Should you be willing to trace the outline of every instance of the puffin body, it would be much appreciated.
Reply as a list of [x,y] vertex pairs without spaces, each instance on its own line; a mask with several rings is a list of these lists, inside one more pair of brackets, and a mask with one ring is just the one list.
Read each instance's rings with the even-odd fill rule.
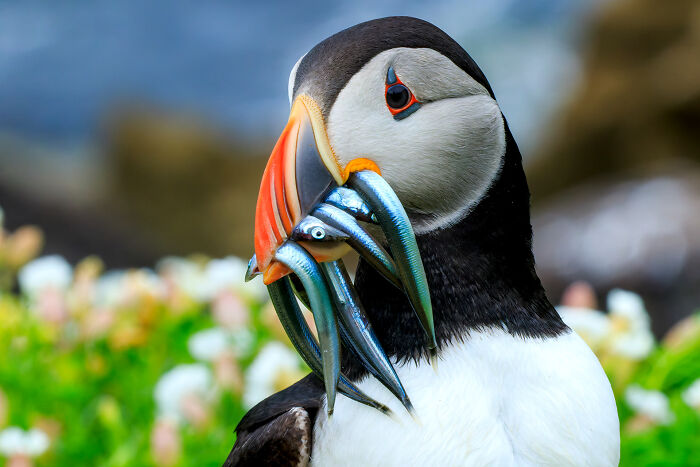
[[404,466],[410,465],[473,466],[498,465],[510,466],[543,465],[557,466],[580,465],[602,466],[617,465],[619,458],[619,440],[617,416],[608,381],[597,360],[585,343],[573,331],[554,338],[538,339],[515,337],[502,330],[492,330],[472,333],[466,341],[442,347],[438,374],[427,362],[397,364],[397,371],[415,407],[419,420],[413,420],[387,390],[372,378],[364,378],[358,386],[368,394],[389,405],[398,417],[391,418],[341,397],[330,420],[321,409],[315,421],[311,466],[355,466],[359,465]]
[[[375,170],[390,185],[409,217],[429,290],[437,351],[437,369],[431,365],[426,343],[427,326],[416,321],[417,305],[409,290],[402,290],[385,279],[388,275],[363,255],[353,284],[367,318],[409,398],[401,399],[352,350],[342,349],[342,377],[376,404],[374,408],[342,395],[334,402],[322,380],[314,374],[259,403],[238,423],[237,440],[225,465],[617,465],[619,458],[619,423],[611,387],[596,357],[577,335],[565,326],[547,298],[535,272],[529,214],[529,193],[518,149],[486,78],[470,56],[452,39],[432,24],[408,17],[390,17],[359,24],[321,42],[298,61],[290,75],[291,122],[305,118],[313,123],[317,150],[338,185],[355,183],[352,171]],[[274,153],[261,186],[261,200],[278,200],[271,211],[279,221],[256,225],[256,266],[270,285],[288,273],[268,252],[291,238],[296,212],[318,203],[323,166],[300,155],[285,186],[298,185],[300,208],[265,183],[269,172],[274,179]],[[289,133],[294,135],[297,154],[302,152],[303,131],[289,123],[277,147],[288,146]],[[329,250],[306,249],[320,262],[334,259]],[[302,100],[311,117],[297,117]]]

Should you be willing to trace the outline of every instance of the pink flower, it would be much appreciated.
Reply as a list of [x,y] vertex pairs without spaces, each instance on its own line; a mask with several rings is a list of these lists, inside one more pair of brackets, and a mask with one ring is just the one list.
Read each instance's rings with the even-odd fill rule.
[[203,364],[181,364],[162,375],[154,389],[154,397],[158,411],[157,415],[159,419],[166,419],[178,423],[200,423],[204,420],[201,414],[209,411],[205,407],[210,402],[216,391],[213,382],[213,376],[209,367]]
[[150,443],[151,441],[151,453],[154,463],[159,466],[167,467],[175,465],[179,461],[181,454],[181,441],[179,432],[175,423],[166,419],[161,419],[156,422],[151,432]]
[[0,388],[0,428],[4,427],[8,420],[9,410],[9,406],[7,397],[4,392]]
[[229,329],[238,329],[246,326],[250,318],[248,308],[239,296],[229,290],[224,290],[215,297],[212,306],[212,311],[214,319],[218,324]]
[[562,295],[561,304],[563,306],[574,308],[578,308],[597,309],[597,301],[595,292],[590,284],[584,281],[576,281],[568,286]]
[[243,389],[243,374],[234,355],[228,351],[219,355],[214,361],[214,377],[218,385],[223,388],[228,389],[237,394],[241,393]]
[[53,287],[47,287],[40,291],[38,295],[35,307],[36,311],[42,319],[48,322],[56,324],[60,324],[66,321],[69,317],[64,294],[60,291]]
[[83,335],[86,339],[91,340],[98,339],[106,335],[114,323],[115,321],[115,315],[113,311],[108,309],[94,309],[84,318],[82,329]]
[[33,463],[31,459],[27,456],[22,454],[17,454],[10,457],[7,462],[6,467],[32,467]]
[[191,393],[186,395],[181,399],[180,404],[181,413],[190,424],[197,429],[201,429],[206,425],[210,418],[209,408],[207,402],[199,394]]

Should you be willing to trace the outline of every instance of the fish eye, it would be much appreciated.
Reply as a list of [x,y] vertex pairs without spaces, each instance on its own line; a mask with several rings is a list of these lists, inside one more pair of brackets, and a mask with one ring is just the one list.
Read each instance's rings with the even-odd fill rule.
[[406,106],[409,102],[411,95],[410,91],[402,84],[395,84],[395,85],[388,87],[386,91],[386,101],[388,106],[393,109],[399,110]]
[[311,229],[311,235],[314,239],[319,240],[323,239],[325,236],[325,232],[323,228],[317,226]]

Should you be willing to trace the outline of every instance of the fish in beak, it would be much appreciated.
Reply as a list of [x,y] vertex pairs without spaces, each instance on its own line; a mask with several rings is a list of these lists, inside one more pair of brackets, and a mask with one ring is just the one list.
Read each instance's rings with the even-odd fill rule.
[[[324,381],[327,398],[328,414],[332,414],[337,390],[355,400],[388,413],[388,409],[357,389],[340,371],[341,340],[360,360],[364,366],[412,412],[411,403],[389,359],[379,343],[340,258],[353,249],[395,286],[405,291],[426,334],[426,344],[432,363],[436,364],[436,343],[429,289],[413,230],[405,210],[389,184],[382,178],[380,168],[371,160],[359,157],[342,166],[333,152],[320,108],[310,96],[300,95],[293,103],[289,120],[273,150],[262,178],[256,210],[255,229],[255,254],[250,261],[246,280],[261,274],[282,323],[294,346],[312,370]],[[312,311],[318,334],[318,342],[306,325],[298,308],[295,292]],[[370,235],[364,227],[365,223],[377,223],[383,231],[388,249]]]

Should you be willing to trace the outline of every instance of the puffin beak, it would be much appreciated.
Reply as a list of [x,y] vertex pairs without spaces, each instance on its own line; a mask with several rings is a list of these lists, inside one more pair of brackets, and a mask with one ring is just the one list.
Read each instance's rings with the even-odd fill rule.
[[[275,252],[285,241],[295,234],[294,230],[332,188],[343,184],[345,180],[330,147],[318,105],[309,97],[301,96],[294,101],[288,122],[273,150],[263,175],[257,203],[255,225],[255,250],[258,270],[263,273],[264,284],[269,284],[290,273],[289,267],[274,259]],[[322,242],[299,239],[298,243],[320,262],[339,258],[350,250],[341,242],[324,238]]]
[[[353,248],[395,286],[405,291],[426,333],[426,345],[434,365],[436,361],[436,345],[430,297],[424,270],[411,224],[402,205],[374,162],[364,158],[356,158],[343,167],[338,161],[329,142],[321,109],[311,97],[302,94],[294,101],[288,122],[273,150],[263,175],[256,208],[255,231],[255,254],[249,264],[246,280],[261,273],[280,318],[290,339],[311,369],[324,380],[329,416],[332,412],[337,390],[354,400],[387,412],[386,407],[365,395],[340,373],[340,339],[357,356],[365,367],[397,397],[411,413],[412,406],[394,369],[376,337],[340,258]],[[296,305],[295,292],[312,311],[318,334],[318,342],[303,321]],[[363,229],[362,222],[378,223],[384,232],[390,253]],[[296,282],[289,278],[294,273]]]

